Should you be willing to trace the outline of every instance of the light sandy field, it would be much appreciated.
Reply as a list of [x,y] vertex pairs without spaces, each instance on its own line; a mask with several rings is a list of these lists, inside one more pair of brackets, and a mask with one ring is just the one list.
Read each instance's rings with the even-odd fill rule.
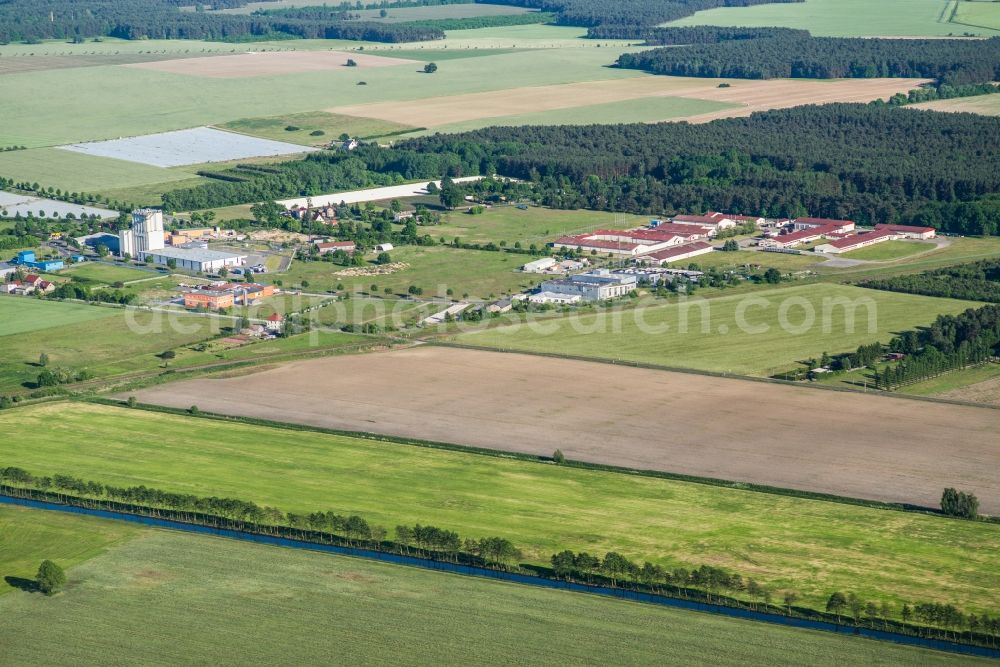
[[441,441],[548,456],[558,447],[570,459],[704,476],[880,500],[936,506],[943,488],[951,485],[977,493],[985,513],[1000,513],[1000,452],[995,445],[1000,411],[852,393],[836,393],[804,388],[532,356],[420,346],[391,352],[299,362],[236,378],[191,380],[138,391],[139,401],[185,408],[194,404],[207,411]]
[[[919,79],[858,79],[829,81],[795,80],[744,81],[660,76],[640,76],[626,79],[516,88],[505,90],[418,99],[404,104],[393,102],[340,106],[327,110],[333,113],[373,118],[423,127],[435,127],[481,119],[563,109],[644,98],[677,97],[733,103],[740,106],[693,116],[697,120],[746,115],[758,110],[789,107],[803,104],[835,102],[865,102],[880,98],[886,99],[899,92],[906,92],[926,81]],[[731,85],[727,88],[717,87],[724,81]]]
[[914,105],[915,108],[926,109],[943,112],[965,112],[993,116],[1000,115],[1000,94],[995,94],[971,97],[940,100]]
[[250,52],[234,55],[209,58],[187,58],[126,65],[135,68],[184,75],[212,78],[224,78],[266,76],[299,73],[328,71],[333,68],[345,67],[348,59],[353,59],[359,68],[376,68],[418,63],[414,60],[340,51],[316,51],[312,52],[274,52],[258,53]]
[[0,191],[0,217],[15,217],[19,214],[25,216],[32,214],[42,217],[64,217],[70,213],[77,217],[84,215],[95,215],[101,218],[118,217],[117,211],[96,207],[75,204],[67,202],[28,195]]

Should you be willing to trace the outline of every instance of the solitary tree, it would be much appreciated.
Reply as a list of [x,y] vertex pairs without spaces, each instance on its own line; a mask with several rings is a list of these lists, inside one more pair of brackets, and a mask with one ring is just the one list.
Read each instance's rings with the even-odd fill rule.
[[562,453],[560,449],[556,449],[552,457],[554,462],[559,464],[565,463],[565,457],[563,453]]
[[781,272],[772,267],[766,270],[764,274],[764,279],[766,283],[773,284],[778,284],[781,280]]
[[47,353],[43,352],[39,356],[39,366],[44,367],[48,365],[49,361],[49,357]]
[[430,62],[425,65],[423,69],[424,73],[433,73],[437,71],[438,67],[435,62]]
[[62,568],[50,560],[45,559],[40,565],[36,579],[36,584],[40,592],[50,596],[60,591],[64,586],[66,582],[66,577]]

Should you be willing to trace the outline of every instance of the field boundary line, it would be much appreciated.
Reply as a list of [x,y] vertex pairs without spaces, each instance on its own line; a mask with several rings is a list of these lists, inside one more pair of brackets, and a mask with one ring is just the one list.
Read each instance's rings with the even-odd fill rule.
[[432,339],[421,341],[427,345],[509,354],[519,354],[574,361],[589,362],[649,370],[669,372],[780,385],[806,389],[811,389],[852,394],[870,395],[881,398],[899,398],[911,400],[986,409],[1000,410],[1000,406],[959,400],[896,393],[873,390],[869,392],[859,391],[855,389],[813,383],[807,384],[774,378],[754,376],[681,367],[677,367],[603,357],[594,357],[508,348],[483,346]]
[[126,512],[86,507],[70,503],[59,503],[12,496],[0,492],[0,503],[45,511],[53,511],[134,523],[158,529],[197,534],[270,546],[312,551],[472,577],[502,581],[506,583],[594,595],[627,601],[730,617],[739,619],[854,636],[958,654],[1000,659],[1000,650],[976,644],[968,644],[843,624],[812,618],[789,616],[697,600],[684,599],[637,590],[569,581],[531,574],[423,558],[364,548],[321,543],[186,522]]
[[[968,520],[949,516],[934,508],[908,503],[894,503],[797,489],[641,468],[635,468],[568,459],[558,464],[549,456],[507,451],[445,442],[402,437],[365,431],[354,431],[219,413],[199,410],[196,415],[185,409],[145,403],[138,403],[130,407],[123,400],[92,396],[88,397],[66,397],[67,402],[91,403],[112,407],[218,421],[352,438],[497,458],[601,472],[662,479],[744,491],[749,491],[822,502],[830,502],[879,509],[924,514],[950,520]],[[976,520],[1000,524],[1000,517],[982,515]]]

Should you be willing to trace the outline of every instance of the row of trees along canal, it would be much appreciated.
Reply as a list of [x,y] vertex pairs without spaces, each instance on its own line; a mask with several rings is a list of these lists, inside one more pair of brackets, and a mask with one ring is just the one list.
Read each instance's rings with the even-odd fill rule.
[[871,628],[995,647],[1000,646],[1000,617],[964,613],[955,606],[928,602],[905,604],[897,611],[885,602],[865,601],[851,592],[833,591],[823,610],[796,606],[800,596],[793,590],[775,591],[751,578],[710,565],[669,570],[648,561],[640,565],[620,553],[610,552],[601,557],[566,550],[553,555],[549,567],[517,563],[523,554],[510,540],[497,536],[464,539],[454,531],[427,525],[397,525],[391,539],[385,527],[373,525],[359,515],[343,515],[332,511],[297,514],[243,500],[180,494],[142,486],[116,487],[65,475],[37,476],[17,467],[0,468],[0,494],[171,520],[198,525],[323,544],[338,545],[526,574],[596,586],[608,586],[777,614],[859,625]]

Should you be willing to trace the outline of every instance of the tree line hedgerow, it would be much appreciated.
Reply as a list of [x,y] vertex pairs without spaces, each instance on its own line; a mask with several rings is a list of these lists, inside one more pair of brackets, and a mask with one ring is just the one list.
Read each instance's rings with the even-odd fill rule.
[[557,13],[556,24],[569,26],[590,27],[607,24],[642,27],[651,26],[683,18],[704,10],[720,7],[739,7],[765,4],[801,2],[805,0],[616,0],[612,2],[605,0],[489,0],[494,4],[503,4],[537,9]]
[[929,78],[952,85],[974,84],[993,81],[1000,77],[1000,37],[984,40],[952,39],[875,39],[801,36],[782,36],[745,40],[721,40],[715,43],[655,49],[620,56],[617,66],[664,75],[756,79],[787,78],[873,78],[880,77]]
[[922,273],[869,279],[858,284],[863,287],[889,291],[939,297],[1000,303],[1000,258],[976,262],[927,271]]
[[[518,570],[542,576],[587,584],[624,588],[768,612],[832,620],[821,611],[793,606],[800,596],[794,590],[775,591],[750,578],[710,565],[669,570],[648,561],[639,565],[618,552],[609,552],[602,557],[565,550],[550,557],[551,567],[518,565],[523,553],[508,539],[497,536],[464,539],[454,531],[421,524],[396,526],[391,536],[386,528],[371,524],[360,515],[344,515],[333,512],[293,513],[243,500],[173,493],[144,486],[117,487],[64,475],[38,476],[18,467],[0,468],[0,494],[115,511],[251,533],[396,553],[416,557],[504,570]],[[899,614],[903,623],[886,603],[871,614],[856,613],[843,620],[840,608],[832,610],[838,623],[847,620],[859,625],[882,624],[884,629],[928,636],[943,636],[942,631],[952,633],[949,639],[993,646],[999,642],[1000,618],[963,613],[956,609],[948,617],[928,615],[923,619],[930,627],[908,625],[911,607],[904,605]],[[773,604],[775,596],[780,594],[781,605]]]

